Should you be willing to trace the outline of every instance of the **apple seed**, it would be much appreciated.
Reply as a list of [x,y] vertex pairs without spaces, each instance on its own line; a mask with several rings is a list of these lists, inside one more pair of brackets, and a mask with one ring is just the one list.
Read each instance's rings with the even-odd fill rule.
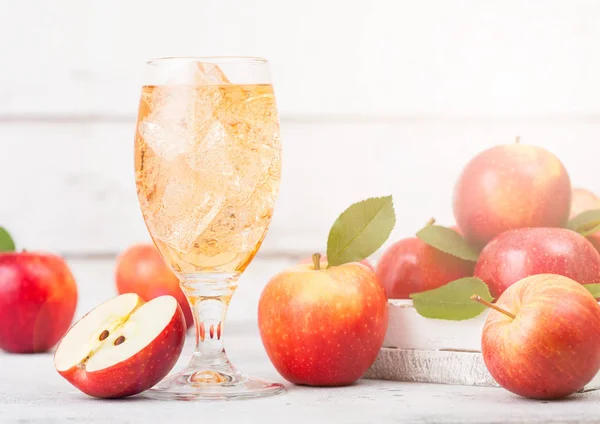
[[121,335],[114,341],[114,345],[117,346],[121,344],[126,340],[124,336],[122,335]]
[[101,341],[105,340],[109,335],[110,334],[108,330],[105,330],[100,334],[99,339]]

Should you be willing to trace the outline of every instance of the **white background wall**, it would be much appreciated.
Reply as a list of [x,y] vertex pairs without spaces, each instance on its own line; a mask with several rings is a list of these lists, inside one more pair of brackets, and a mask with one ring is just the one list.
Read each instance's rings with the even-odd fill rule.
[[[111,0],[0,0],[0,224],[10,229],[22,247],[58,252],[82,264],[106,263],[104,279],[112,285],[112,257],[132,243],[148,239],[137,205],[132,172],[135,115],[146,58],[176,55],[257,55],[269,58],[282,119],[284,169],[281,196],[270,233],[257,261],[306,256],[316,249],[324,249],[329,225],[348,204],[365,197],[393,193],[399,220],[393,239],[413,234],[431,215],[443,223],[453,223],[450,206],[453,184],[463,164],[478,150],[522,136],[522,142],[543,145],[558,154],[568,167],[574,183],[600,192],[597,162],[600,155],[600,1],[590,0],[411,0],[305,0],[301,1]],[[264,274],[254,286],[259,288],[269,276]]]

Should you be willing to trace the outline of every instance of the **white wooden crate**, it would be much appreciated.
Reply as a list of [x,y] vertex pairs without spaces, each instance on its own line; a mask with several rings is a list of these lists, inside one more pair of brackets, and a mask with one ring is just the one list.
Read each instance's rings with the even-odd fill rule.
[[[481,352],[481,334],[488,312],[483,313],[477,317],[469,320],[459,321],[438,320],[425,318],[418,314],[410,300],[389,300],[389,322],[383,346],[375,362],[365,375],[364,378],[375,379],[444,384],[478,386],[498,386],[486,369]],[[582,390],[587,391],[600,389],[600,373]]]

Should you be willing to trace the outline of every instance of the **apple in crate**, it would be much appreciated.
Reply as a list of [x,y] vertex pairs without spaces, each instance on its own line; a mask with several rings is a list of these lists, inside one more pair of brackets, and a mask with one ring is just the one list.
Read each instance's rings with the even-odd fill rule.
[[[600,199],[593,193],[587,190],[579,188],[575,188],[572,192],[571,217],[572,218],[584,212],[591,210],[600,210]],[[585,237],[593,244],[596,249],[600,252],[600,232],[596,232]]]
[[572,218],[586,211],[600,209],[600,200],[595,194],[588,190],[580,188],[574,188],[572,191],[572,198],[570,216]]
[[75,280],[65,261],[61,258],[51,254],[27,252],[0,253],[0,348],[11,353],[31,353],[47,351],[57,343],[71,325],[76,308],[78,296]]
[[529,227],[563,227],[568,221],[571,199],[571,183],[565,167],[555,155],[542,148],[515,143],[493,147],[480,153],[467,164],[455,186],[454,197],[454,215],[457,223],[469,243],[481,248],[496,236],[508,230]]
[[508,288],[492,307],[484,326],[482,338],[482,353],[489,372],[499,385],[514,393],[525,397],[539,399],[553,399],[565,397],[580,390],[593,379],[600,369],[600,308],[592,295],[579,283],[561,275],[543,274],[525,278]]
[[600,283],[600,255],[589,241],[581,235],[571,230],[558,228],[527,228],[508,231],[500,235],[493,240],[482,250],[475,268],[475,275],[487,284],[493,297],[498,298],[507,288],[521,279],[530,275],[551,273],[566,276],[582,284]]
[[58,345],[54,360],[56,370],[68,381],[83,392],[91,396],[103,398],[118,398],[134,395],[152,387],[167,375],[177,361],[184,346],[186,327],[183,313],[176,299],[171,296],[160,296],[146,303],[136,294],[131,293],[118,296],[100,305],[86,315],[71,328]]
[[428,244],[418,238],[414,237],[401,240],[390,246],[383,254],[377,265],[377,277],[384,288],[388,299],[410,299],[410,294],[419,293],[440,287],[452,281],[473,275],[474,263],[443,252]]
[[314,264],[301,264],[279,274],[268,282],[259,301],[258,320],[261,337],[268,356],[280,374],[291,383],[316,386],[339,386],[351,384],[362,376],[374,361],[383,343],[388,317],[387,301],[384,292],[373,270],[356,261],[324,269],[320,267],[320,261],[317,257]]
[[116,273],[116,284],[118,293],[136,293],[145,301],[149,301],[159,296],[170,295],[176,298],[184,313],[188,329],[194,325],[192,312],[184,294],[181,289],[179,280],[163,260],[155,246],[151,244],[139,244],[131,247],[122,253],[117,260]]

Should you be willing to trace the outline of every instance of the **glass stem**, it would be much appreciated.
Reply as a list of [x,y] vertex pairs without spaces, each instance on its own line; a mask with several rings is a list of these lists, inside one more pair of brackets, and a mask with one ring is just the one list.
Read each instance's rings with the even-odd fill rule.
[[225,278],[218,281],[212,280],[206,280],[207,276],[203,274],[202,281],[187,276],[182,279],[181,286],[191,307],[194,317],[196,332],[196,347],[188,368],[196,370],[190,379],[197,383],[222,383],[228,380],[236,372],[226,356],[224,344],[224,329],[225,317],[232,297],[238,283],[235,278]]

